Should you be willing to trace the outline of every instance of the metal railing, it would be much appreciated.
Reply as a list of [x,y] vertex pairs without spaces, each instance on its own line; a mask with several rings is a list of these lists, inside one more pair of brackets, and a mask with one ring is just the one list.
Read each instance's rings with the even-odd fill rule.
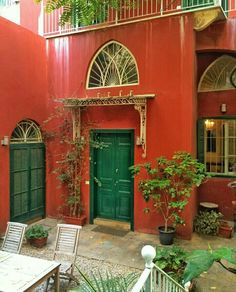
[[11,6],[18,4],[20,1],[18,0],[0,0],[0,6],[8,7]]
[[189,291],[189,283],[186,284],[185,287],[182,286],[173,279],[161,269],[153,263],[153,259],[155,258],[156,252],[152,246],[147,245],[142,248],[141,253],[145,261],[145,268],[137,282],[131,291],[132,292],[184,292]]
[[113,9],[106,4],[102,4],[100,9],[101,15],[94,19],[93,23],[86,26],[82,26],[75,21],[74,24],[67,24],[61,27],[59,24],[60,17],[63,12],[63,8],[56,10],[49,14],[44,13],[44,36],[53,36],[63,34],[67,34],[87,30],[96,29],[111,25],[116,25],[152,18],[157,18],[176,14],[192,12],[198,10],[210,9],[216,7],[220,7],[225,14],[225,16],[232,17],[236,16],[236,0],[130,0],[128,5],[124,5],[124,1],[120,1],[117,9]]

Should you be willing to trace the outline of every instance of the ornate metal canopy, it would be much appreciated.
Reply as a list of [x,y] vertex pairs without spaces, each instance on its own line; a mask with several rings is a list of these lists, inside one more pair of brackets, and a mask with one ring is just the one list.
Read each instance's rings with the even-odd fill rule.
[[74,140],[80,137],[80,129],[81,125],[80,116],[80,110],[82,107],[99,106],[104,106],[127,105],[134,105],[134,109],[139,112],[140,120],[140,134],[136,141],[136,145],[142,146],[143,150],[143,157],[146,157],[146,121],[147,103],[147,99],[156,97],[154,94],[135,95],[131,94],[127,96],[114,96],[102,97],[96,96],[98,97],[82,98],[67,98],[63,100],[64,106],[67,108],[71,109],[72,114],[73,126],[73,138]]

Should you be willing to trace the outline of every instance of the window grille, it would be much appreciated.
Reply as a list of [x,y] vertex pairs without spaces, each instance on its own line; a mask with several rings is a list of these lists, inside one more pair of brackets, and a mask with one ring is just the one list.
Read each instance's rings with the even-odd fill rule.
[[236,120],[230,119],[206,119],[202,120],[203,128],[202,126],[204,140],[203,138],[204,147],[200,147],[204,152],[204,161],[206,168],[207,172],[215,174],[236,175]]
[[235,89],[235,87],[232,82],[232,78],[231,75],[233,74],[234,70],[236,67],[236,58],[233,57],[228,55],[223,55],[215,60],[214,62],[210,64],[204,72],[200,79],[198,88],[198,92],[206,92],[213,91],[226,90]]
[[42,137],[41,132],[37,124],[34,122],[30,120],[24,120],[20,122],[19,122],[13,132],[11,136],[11,143],[41,143],[42,141]]
[[105,87],[109,87],[125,85],[138,84],[139,79],[137,67],[135,59],[131,53],[122,45],[116,42],[111,42],[102,47],[94,58],[91,64],[88,76],[88,80],[87,85],[88,88]]

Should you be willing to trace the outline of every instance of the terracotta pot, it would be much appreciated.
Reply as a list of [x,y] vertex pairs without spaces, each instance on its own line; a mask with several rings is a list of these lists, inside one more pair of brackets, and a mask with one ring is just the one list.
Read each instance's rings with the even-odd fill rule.
[[68,224],[80,225],[81,226],[85,225],[86,221],[86,216],[84,215],[79,216],[81,217],[76,217],[64,216],[63,218],[65,223]]
[[233,233],[233,227],[229,225],[223,224],[219,226],[219,229],[218,234],[220,237],[231,238]]
[[41,248],[47,244],[47,237],[42,237],[40,238],[34,238],[28,239],[28,242],[33,246],[39,248]]

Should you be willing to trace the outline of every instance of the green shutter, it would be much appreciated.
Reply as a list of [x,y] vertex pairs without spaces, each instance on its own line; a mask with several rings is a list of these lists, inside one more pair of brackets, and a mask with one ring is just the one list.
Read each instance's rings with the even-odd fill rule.
[[204,121],[205,120],[201,119],[199,121],[198,119],[197,126],[197,146],[198,160],[203,163],[204,163]]

